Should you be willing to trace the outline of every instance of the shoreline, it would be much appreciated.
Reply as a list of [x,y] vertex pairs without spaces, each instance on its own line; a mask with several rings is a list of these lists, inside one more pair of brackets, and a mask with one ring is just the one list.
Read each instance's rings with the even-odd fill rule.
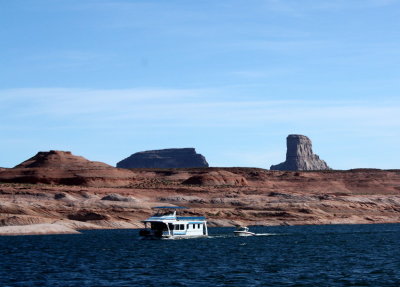
[[[26,225],[4,226],[0,226],[0,237],[5,236],[24,236],[47,235],[53,235],[82,234],[82,231],[93,230],[139,230],[142,228],[106,228],[108,227],[100,228],[102,227],[95,228],[73,229],[63,225],[55,223],[51,223],[49,224],[38,224]],[[396,222],[370,222],[336,223],[296,224],[286,224],[264,225],[246,225],[249,227],[266,227],[289,226],[317,226],[352,225],[366,225],[389,224],[400,224],[400,221]],[[225,228],[235,226],[229,225],[224,226],[208,226],[208,228],[218,228],[222,227]]]
[[60,224],[33,224],[31,225],[24,225],[6,226],[0,227],[0,236],[13,236],[34,235],[50,235],[73,234],[80,234],[79,230],[72,229]]
[[[225,227],[238,225],[259,226],[349,224],[365,224],[400,223],[400,171],[394,172],[367,170],[359,170],[347,172],[282,172],[248,168],[238,168],[222,169],[216,168],[211,171],[202,169],[161,170],[157,169],[128,171],[134,174],[135,182],[129,186],[119,187],[110,179],[99,177],[113,186],[101,186],[12,183],[0,183],[0,227],[0,234],[62,234],[77,230],[94,229],[135,229],[144,227],[141,221],[153,214],[155,206],[184,206],[189,208],[181,211],[182,216],[206,216],[209,227]],[[65,226],[55,230],[52,225],[42,228],[36,224],[55,224]],[[186,184],[187,179],[203,179],[197,184]],[[97,171],[92,171],[93,175],[97,175]]]

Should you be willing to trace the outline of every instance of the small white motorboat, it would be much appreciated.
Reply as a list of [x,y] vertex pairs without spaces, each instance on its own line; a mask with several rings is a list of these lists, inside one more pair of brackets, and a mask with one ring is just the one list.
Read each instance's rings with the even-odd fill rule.
[[236,230],[234,231],[234,235],[237,236],[255,236],[256,234],[252,232],[250,232],[248,227],[244,226],[238,226]]

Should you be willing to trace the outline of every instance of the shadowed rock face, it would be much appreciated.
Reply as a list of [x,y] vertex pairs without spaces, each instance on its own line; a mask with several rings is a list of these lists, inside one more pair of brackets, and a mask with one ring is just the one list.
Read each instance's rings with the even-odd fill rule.
[[330,169],[326,162],[320,159],[318,155],[314,154],[312,150],[312,144],[311,140],[307,137],[303,135],[289,135],[287,138],[287,148],[286,161],[277,165],[273,165],[269,168],[272,170],[286,170],[290,171],[305,170],[328,170]]
[[247,186],[248,184],[247,180],[243,176],[226,171],[212,171],[201,174],[192,176],[183,182],[182,183],[186,185],[214,186],[228,185],[231,186]]
[[204,167],[208,167],[208,164],[204,156],[200,154],[197,154],[194,148],[176,148],[178,149],[173,149],[153,150],[141,152],[136,153],[125,159],[117,163],[117,168],[185,168]]

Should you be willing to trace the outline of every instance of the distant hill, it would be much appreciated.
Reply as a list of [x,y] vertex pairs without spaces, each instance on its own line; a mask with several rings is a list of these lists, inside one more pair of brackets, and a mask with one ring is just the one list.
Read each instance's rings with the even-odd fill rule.
[[39,152],[33,157],[10,169],[5,169],[0,172],[0,181],[7,182],[42,183],[72,185],[101,186],[125,186],[135,181],[134,176],[130,171],[116,168],[101,162],[90,161],[80,156],[76,156],[68,151],[58,151],[52,150],[48,152]]

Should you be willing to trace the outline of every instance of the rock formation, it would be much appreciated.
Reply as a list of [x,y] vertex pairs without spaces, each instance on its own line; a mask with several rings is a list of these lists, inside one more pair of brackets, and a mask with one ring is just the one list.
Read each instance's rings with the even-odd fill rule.
[[220,170],[222,171],[213,171],[204,173],[197,175],[192,176],[186,180],[182,182],[182,184],[189,185],[214,186],[219,186],[223,185],[234,186],[247,186],[248,184],[247,180],[243,176],[227,171]]
[[119,194],[113,193],[108,195],[107,195],[101,198],[101,200],[115,201],[124,202],[134,202],[135,200],[134,198],[130,197],[123,196]]
[[170,149],[156,150],[145,151],[136,153],[125,159],[117,163],[117,168],[185,168],[204,167],[208,167],[208,164],[204,156],[200,154],[197,154],[194,148],[178,148],[174,149]]
[[296,135],[292,134],[287,137],[287,148],[286,161],[277,165],[273,165],[269,168],[272,170],[285,170],[289,171],[308,170],[328,170],[330,169],[326,162],[320,159],[319,156],[313,153],[311,140],[307,136],[301,135]]
[[74,155],[69,151],[61,151],[51,150],[48,152],[39,152],[31,158],[14,167],[17,168],[40,168],[63,169],[99,169],[110,168],[111,166],[101,162],[91,161],[88,160],[83,157]]
[[48,152],[38,152],[36,155],[13,168],[0,171],[0,181],[7,182],[36,183],[73,185],[96,186],[108,186],[112,187],[125,186],[131,184],[135,181],[133,173],[127,170],[116,168],[101,162],[90,161],[82,157],[74,155],[67,151],[58,151],[52,150]]
[[[0,172],[0,234],[23,234],[62,233],[66,231],[57,227],[59,225],[76,230],[107,228],[143,228],[142,221],[154,212],[150,207],[175,205],[190,207],[182,215],[195,216],[199,215],[206,216],[209,226],[258,225],[300,225],[323,224],[372,223],[400,223],[400,170],[359,169],[346,171],[273,171],[256,168],[197,168],[168,170],[164,169],[153,169],[121,170],[129,174],[135,174],[136,181],[128,187],[102,187],[82,185],[70,186],[51,184],[30,184],[20,183],[22,170],[28,173],[34,172],[34,168],[7,169],[8,179],[6,184],[3,179],[3,172]],[[98,177],[104,177],[103,181],[108,183],[107,169],[98,169]],[[51,175],[51,169],[36,167]],[[15,178],[10,178],[9,170],[15,170]],[[35,169],[36,175],[41,173]]]

